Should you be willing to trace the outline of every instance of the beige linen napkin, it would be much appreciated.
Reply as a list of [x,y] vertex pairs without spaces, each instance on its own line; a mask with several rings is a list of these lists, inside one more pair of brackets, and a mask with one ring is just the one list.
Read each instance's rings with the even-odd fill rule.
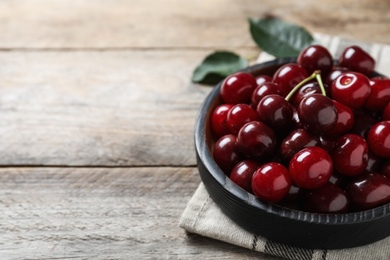
[[[209,195],[203,183],[201,183],[185,209],[180,220],[179,226],[189,232],[195,233],[243,247],[268,254],[295,260],[381,260],[390,259],[390,237],[374,243],[365,246],[339,250],[316,250],[293,247],[272,241],[244,230],[227,217],[214,202]],[[348,46],[356,44],[370,53],[376,61],[376,71],[385,75],[390,75],[390,46],[372,43],[362,42],[321,34],[315,34],[315,37],[318,42],[328,48],[334,58],[338,58],[343,50]],[[262,52],[258,59],[258,63],[274,59],[272,56]]]

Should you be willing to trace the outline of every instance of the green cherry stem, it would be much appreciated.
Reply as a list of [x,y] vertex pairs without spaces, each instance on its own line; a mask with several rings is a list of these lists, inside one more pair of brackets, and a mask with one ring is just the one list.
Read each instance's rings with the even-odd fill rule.
[[285,98],[286,101],[289,101],[291,98],[296,92],[300,87],[309,81],[315,78],[317,81],[320,87],[321,91],[322,94],[326,96],[326,92],[322,81],[321,74],[319,70],[315,70],[312,75],[308,77],[296,85],[289,93]]

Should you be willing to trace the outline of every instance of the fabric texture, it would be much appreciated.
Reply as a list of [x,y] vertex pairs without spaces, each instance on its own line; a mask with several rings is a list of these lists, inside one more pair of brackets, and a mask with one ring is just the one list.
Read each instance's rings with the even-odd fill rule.
[[[314,250],[294,247],[268,240],[262,237],[244,230],[227,217],[214,202],[209,195],[203,183],[201,183],[185,209],[180,220],[179,226],[189,232],[195,233],[253,250],[276,256],[294,260],[354,260],[358,259],[373,260],[390,259],[390,237],[365,246],[339,250]],[[376,61],[376,71],[385,75],[390,75],[390,46],[387,45],[363,42],[321,34],[315,34],[316,40],[322,45],[328,48],[332,55],[337,58],[345,48],[351,45],[358,45],[371,54]],[[275,59],[269,54],[262,52],[257,61],[259,63]]]

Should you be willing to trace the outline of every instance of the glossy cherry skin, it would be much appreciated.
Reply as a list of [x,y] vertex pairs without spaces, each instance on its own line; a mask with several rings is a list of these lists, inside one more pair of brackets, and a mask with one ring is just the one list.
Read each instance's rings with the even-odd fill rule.
[[237,140],[236,136],[230,134],[222,137],[216,142],[213,151],[213,157],[216,163],[226,175],[229,175],[234,166],[242,159],[242,157],[239,152],[237,144]]
[[260,166],[260,164],[254,161],[250,160],[244,160],[235,165],[230,174],[230,179],[239,186],[245,190],[253,194],[251,185],[252,181],[252,177],[254,173]]
[[326,183],[325,185],[317,189],[311,190],[306,194],[304,201],[304,209],[309,212],[322,213],[333,213],[331,214],[347,213],[350,205],[350,201],[345,191],[339,187],[331,183]]
[[223,81],[220,92],[222,98],[225,103],[230,104],[249,103],[251,98],[252,93],[257,86],[256,79],[250,74],[242,72],[239,72],[229,76]]
[[275,154],[277,142],[277,137],[274,131],[264,123],[257,121],[253,121],[244,125],[240,130],[237,137],[237,142],[239,151],[247,157],[257,160],[262,161],[272,157]]
[[285,130],[286,127],[290,128],[292,124],[293,113],[293,109],[290,103],[283,98],[281,95],[272,94],[264,97],[259,103],[256,110],[259,120],[263,122],[269,126],[277,132],[280,132],[281,130]]
[[381,121],[372,127],[372,128],[369,132],[367,140],[368,140],[368,144],[371,151],[375,154],[380,157],[386,158],[390,158],[390,121]]
[[332,154],[333,163],[338,172],[344,175],[349,176],[356,176],[364,172],[367,166],[368,162],[368,145],[364,138],[358,135],[354,134],[346,134],[338,139],[335,147]]
[[229,111],[227,117],[226,122],[229,130],[231,134],[237,135],[242,126],[249,122],[257,120],[257,115],[255,110],[250,106],[246,104],[241,103],[241,104],[234,105]]
[[361,176],[359,176],[348,184],[348,186],[346,190],[352,203],[357,210],[364,210],[373,208],[390,202],[390,180],[383,175],[378,173],[368,173]]
[[273,82],[279,85],[281,91],[283,96],[287,96],[290,91],[299,83],[303,80],[308,77],[308,74],[305,69],[301,66],[295,63],[290,63],[284,65],[277,70],[274,74],[273,78]]
[[385,120],[390,120],[390,102],[383,110],[382,115],[382,119]]
[[211,119],[211,128],[213,132],[216,136],[217,138],[221,137],[230,133],[227,124],[226,119],[227,121],[227,115],[230,110],[233,106],[232,104],[222,104],[215,108],[212,114]]
[[308,73],[310,76],[315,70],[320,70],[321,74],[324,78],[328,75],[331,70],[333,66],[333,59],[331,55],[328,50],[324,47],[320,45],[312,45],[301,51],[297,59],[297,63],[303,67]]
[[304,98],[300,104],[298,108],[298,114],[302,125],[305,129],[314,134],[321,134],[325,133],[329,131],[336,125],[338,118],[338,113],[336,107],[332,101],[327,97],[321,94],[313,94]]
[[380,78],[374,78],[369,80],[371,87],[371,92],[369,96],[364,105],[364,107],[370,110],[375,111],[381,111],[389,104],[390,100],[390,79]]
[[372,56],[358,46],[350,46],[344,50],[339,59],[339,65],[342,67],[346,67],[353,71],[359,72],[369,77],[373,74],[375,67],[375,60],[371,57]]
[[297,129],[289,134],[281,143],[280,148],[280,155],[285,162],[289,162],[294,155],[301,150],[308,147],[315,146],[319,146],[320,142],[319,138],[314,135],[303,129]]
[[329,86],[330,87],[335,79],[343,73],[351,71],[349,69],[342,67],[334,66],[327,77],[325,78],[323,78],[325,84]]
[[353,109],[359,108],[363,106],[369,96],[371,92],[371,87],[368,78],[364,75],[360,73],[356,72],[348,72],[342,74],[332,83],[331,88],[331,94],[333,99]]
[[354,115],[352,109],[351,109],[347,106],[340,103],[334,100],[332,100],[336,108],[338,113],[338,117],[337,122],[333,128],[329,130],[326,134],[327,136],[338,137],[350,131],[354,125]]
[[308,189],[315,189],[320,187],[327,183],[333,171],[333,164],[332,160],[330,156],[326,151],[319,147],[309,147],[305,148],[294,155],[289,164],[289,171],[292,179],[295,184],[303,188]]
[[256,109],[258,104],[264,97],[268,95],[273,94],[281,95],[281,92],[278,85],[272,82],[266,82],[256,87],[256,88],[252,94],[251,99],[251,104],[254,109]]
[[257,85],[261,85],[267,82],[272,82],[272,77],[267,75],[260,75],[256,77],[256,81]]
[[274,162],[270,162],[263,165],[257,169],[252,178],[252,189],[254,194],[259,198],[268,202],[273,203],[280,201],[288,192],[291,186],[291,179],[288,170],[283,165]]
[[[320,94],[322,94],[322,92],[318,82],[309,82],[300,87],[296,93],[293,96],[290,101],[294,106],[298,107],[301,102],[305,97],[315,93]],[[327,96],[329,93],[329,89],[327,85],[324,85],[325,91],[327,92]]]

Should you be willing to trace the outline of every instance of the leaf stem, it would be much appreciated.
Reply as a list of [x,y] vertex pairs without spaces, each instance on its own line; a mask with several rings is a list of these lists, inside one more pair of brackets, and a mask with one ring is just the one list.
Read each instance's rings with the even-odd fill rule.
[[320,87],[321,91],[324,96],[326,96],[326,91],[322,81],[321,75],[320,71],[316,71],[313,73],[316,73],[316,79]]
[[315,71],[312,75],[308,77],[296,85],[289,93],[284,100],[289,101],[291,98],[300,87],[309,81],[315,78],[316,78],[317,72],[319,71]]

